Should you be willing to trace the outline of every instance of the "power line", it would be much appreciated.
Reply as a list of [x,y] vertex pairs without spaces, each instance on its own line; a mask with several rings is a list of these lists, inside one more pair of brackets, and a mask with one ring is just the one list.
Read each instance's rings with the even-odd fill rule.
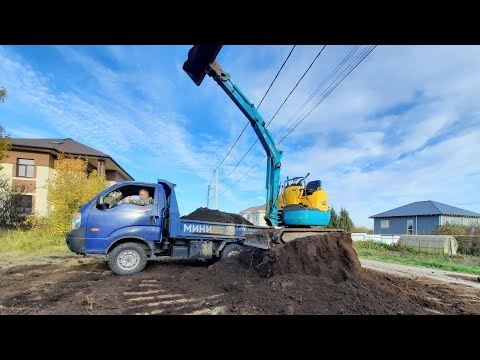
[[[336,67],[334,70],[320,85],[309,97],[300,107],[284,124],[280,129],[280,133],[281,135],[281,131],[285,129],[288,124],[295,116],[299,112],[311,101],[327,81],[333,77],[340,69],[353,55],[357,50],[359,47],[358,45],[354,47]],[[250,151],[253,146],[252,144],[252,147],[248,150]],[[360,56],[356,58],[358,59]],[[251,164],[253,163],[252,161]],[[244,177],[243,175],[242,178]]]
[[[308,72],[317,59],[323,51],[325,49],[326,45],[323,46],[323,47],[318,53],[312,62],[304,73],[293,88],[280,106],[275,113],[267,125],[267,127],[268,127],[280,110],[286,102],[290,96],[297,87],[301,81]],[[225,181],[233,172],[238,166],[245,157],[251,150],[253,147],[258,141],[258,139],[256,139],[249,149],[237,163],[233,169],[221,180],[221,182]],[[247,126],[245,126],[244,131],[248,125],[248,123],[247,122]]]
[[278,131],[279,131],[278,136],[280,136],[282,132],[287,126],[291,119],[292,121],[296,115],[303,110],[306,106],[315,96],[320,90],[326,82],[332,78],[341,68],[353,55],[358,49],[359,47],[357,44],[344,58],[335,68],[331,74],[325,79],[309,97],[295,112],[294,114],[289,117],[289,118],[282,126]]
[[[348,72],[329,92],[327,88],[328,93],[325,94],[303,118],[299,121],[297,123],[279,142],[280,143],[306,118],[327,96],[354,70],[376,47],[378,45],[374,45],[370,50],[366,52],[366,53]],[[347,68],[344,72],[348,70]]]
[[323,46],[323,47],[316,56],[312,62],[304,73],[290,92],[271,119],[267,125],[267,127],[268,127],[280,110],[286,102],[290,96],[299,84],[304,77],[308,72],[317,59],[323,51],[325,49],[326,45]]
[[277,78],[279,74],[288,60],[291,54],[296,46],[297,45],[294,45],[291,50],[281,67],[277,73],[277,74],[270,85],[262,99],[257,107],[257,109],[260,107],[264,99],[268,93],[273,84]]
[[[279,143],[283,141],[314,109],[342,82],[376,47],[378,45],[373,45],[370,50],[365,51],[364,56],[360,55],[361,59],[355,64],[341,80],[335,84],[335,86],[328,91],[328,90],[338,79],[344,72],[348,70],[348,68],[343,71],[333,82],[327,89],[328,93],[325,94],[301,120],[297,122],[295,126],[281,139]],[[252,167],[239,178],[228,188],[222,192],[222,194],[229,190],[248,174],[263,160],[268,156],[264,156],[257,161]],[[352,52],[349,53],[352,54]],[[348,66],[351,67],[351,65]]]
[[[296,45],[294,45],[290,51],[290,52],[280,68],[263,97],[261,101],[257,108],[258,109],[268,93],[270,89],[276,80],[281,71],[288,60],[294,49]],[[249,121],[247,121],[247,123],[233,144],[228,152],[222,160],[215,169],[219,168],[222,163],[223,163],[230,153],[244,132],[248,126],[249,125]]]
[[[215,174],[215,171],[213,171],[212,177],[208,186],[209,189],[210,187],[212,182]],[[208,188],[207,190],[207,194],[206,194],[203,202],[205,202],[206,198],[207,200],[208,192]]]
[[[222,163],[223,163],[230,153],[248,126],[249,125],[249,121],[247,121],[247,123],[225,156],[222,160],[217,166],[214,170],[209,186],[209,188],[211,184],[215,173],[215,170],[219,168]],[[263,97],[259,104],[257,108],[258,109],[268,93],[273,84],[276,80],[281,71],[291,55],[296,45],[294,45],[290,51],[287,57],[280,68]],[[204,201],[204,203],[208,195],[208,191],[207,189],[207,193],[205,196]]]

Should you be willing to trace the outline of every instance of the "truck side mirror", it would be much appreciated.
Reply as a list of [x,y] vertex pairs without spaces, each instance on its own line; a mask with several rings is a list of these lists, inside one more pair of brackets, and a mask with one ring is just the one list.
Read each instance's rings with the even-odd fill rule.
[[105,209],[104,196],[99,196],[97,199],[96,203],[96,207],[99,209]]
[[188,58],[183,64],[182,68],[189,76],[194,82],[198,87],[202,82],[209,69],[209,64],[211,64],[215,59],[223,45],[195,45],[188,51]]

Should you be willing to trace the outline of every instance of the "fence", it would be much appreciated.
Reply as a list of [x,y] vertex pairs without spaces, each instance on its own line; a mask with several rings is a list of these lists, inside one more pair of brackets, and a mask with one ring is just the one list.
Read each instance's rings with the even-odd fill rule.
[[369,240],[382,243],[389,244],[389,245],[397,243],[400,237],[400,235],[378,235],[363,233],[352,233],[351,235],[352,241],[369,241]]

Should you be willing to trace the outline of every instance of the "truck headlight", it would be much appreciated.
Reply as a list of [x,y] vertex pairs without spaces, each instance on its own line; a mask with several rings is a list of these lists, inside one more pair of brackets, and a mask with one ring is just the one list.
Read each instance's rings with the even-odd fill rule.
[[77,212],[73,217],[71,225],[72,225],[72,230],[78,229],[80,227],[81,221],[81,213],[79,212]]

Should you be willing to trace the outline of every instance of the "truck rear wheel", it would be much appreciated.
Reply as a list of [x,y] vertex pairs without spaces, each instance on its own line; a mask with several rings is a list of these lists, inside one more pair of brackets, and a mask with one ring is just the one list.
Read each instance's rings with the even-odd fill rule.
[[238,255],[240,253],[242,246],[238,244],[234,243],[230,243],[232,244],[227,244],[222,250],[220,253],[220,259],[222,259]]
[[118,275],[129,275],[134,274],[140,272],[145,268],[147,261],[147,256],[142,246],[136,243],[123,243],[114,248],[109,255],[108,259],[108,263],[111,270]]

